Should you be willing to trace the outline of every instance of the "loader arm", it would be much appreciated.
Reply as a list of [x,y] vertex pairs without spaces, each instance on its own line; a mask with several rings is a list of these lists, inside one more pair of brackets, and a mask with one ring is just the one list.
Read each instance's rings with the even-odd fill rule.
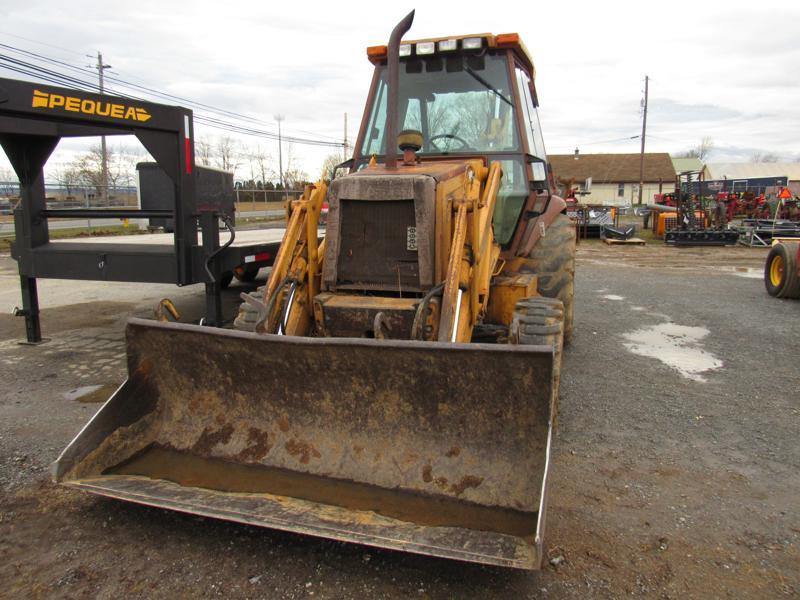
[[309,331],[313,314],[313,299],[319,290],[319,275],[321,264],[320,246],[317,233],[322,204],[327,192],[327,184],[321,180],[315,185],[307,185],[300,199],[291,202],[289,221],[262,299],[263,310],[262,317],[256,325],[257,333],[277,333],[291,335],[306,335]]
[[[441,315],[438,338],[439,342],[470,342],[473,329],[486,305],[492,274],[499,255],[499,247],[493,239],[492,220],[502,170],[499,163],[495,163],[488,169],[467,169],[464,198],[452,200],[454,222],[445,276]],[[486,182],[481,192],[481,181]]]

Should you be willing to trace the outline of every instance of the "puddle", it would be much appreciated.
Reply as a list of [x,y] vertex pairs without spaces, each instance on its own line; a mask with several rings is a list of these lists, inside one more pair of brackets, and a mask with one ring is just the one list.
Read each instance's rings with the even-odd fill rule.
[[745,278],[756,279],[763,279],[764,275],[764,267],[758,267],[755,268],[751,267],[728,266],[718,266],[713,269]]
[[683,326],[672,323],[664,323],[654,326],[637,330],[623,335],[627,342],[623,344],[628,350],[636,354],[657,359],[677,371],[686,378],[694,381],[705,382],[704,373],[722,367],[722,361],[700,347],[699,342],[709,334],[709,330],[702,327]]
[[611,294],[607,294],[602,296],[602,298],[609,300],[617,301],[621,301],[625,299],[624,297],[617,295]]
[[101,403],[106,401],[117,388],[117,385],[109,384],[103,385],[93,385],[77,387],[63,394],[64,399],[77,401],[83,403]]

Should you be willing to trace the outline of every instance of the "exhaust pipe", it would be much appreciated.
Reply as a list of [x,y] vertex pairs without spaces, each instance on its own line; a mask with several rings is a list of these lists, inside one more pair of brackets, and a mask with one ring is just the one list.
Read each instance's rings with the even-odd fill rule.
[[402,37],[410,28],[413,22],[415,11],[413,10],[396,25],[391,34],[388,49],[388,91],[386,121],[386,143],[385,166],[389,168],[396,168],[397,164],[397,111],[399,88],[399,48]]

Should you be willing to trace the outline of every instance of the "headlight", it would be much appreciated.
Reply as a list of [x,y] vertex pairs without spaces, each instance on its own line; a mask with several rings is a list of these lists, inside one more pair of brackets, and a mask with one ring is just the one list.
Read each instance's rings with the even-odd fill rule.
[[462,43],[462,48],[466,50],[481,49],[482,47],[482,38],[478,37],[473,38],[465,38]]
[[416,55],[426,55],[433,54],[435,50],[435,42],[420,42],[416,44]]

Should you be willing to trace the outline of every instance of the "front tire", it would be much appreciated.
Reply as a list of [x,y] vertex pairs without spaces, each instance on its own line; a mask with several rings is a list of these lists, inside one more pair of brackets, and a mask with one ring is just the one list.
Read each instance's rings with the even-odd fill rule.
[[576,235],[575,226],[566,214],[559,214],[541,237],[529,255],[525,270],[538,275],[538,292],[543,296],[560,300],[563,304],[564,318],[563,322],[564,344],[568,345],[571,341],[573,333],[573,311]]
[[554,421],[557,410],[562,352],[564,341],[564,322],[565,312],[562,302],[558,299],[536,296],[538,297],[523,298],[516,303],[513,314],[512,322],[509,328],[509,343],[521,345],[542,345],[552,347],[554,352],[553,359],[553,415]]

